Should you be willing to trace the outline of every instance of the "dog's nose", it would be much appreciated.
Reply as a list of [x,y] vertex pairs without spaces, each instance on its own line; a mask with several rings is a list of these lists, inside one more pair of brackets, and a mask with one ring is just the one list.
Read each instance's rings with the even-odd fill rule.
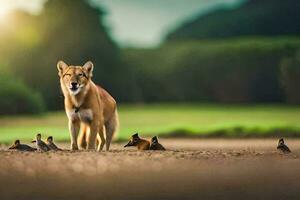
[[76,82],[71,82],[71,84],[72,88],[76,88],[77,84]]

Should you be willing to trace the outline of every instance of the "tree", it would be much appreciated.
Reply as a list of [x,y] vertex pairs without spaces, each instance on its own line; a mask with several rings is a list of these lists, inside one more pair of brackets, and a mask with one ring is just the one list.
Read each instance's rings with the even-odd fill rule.
[[[83,65],[86,61],[91,60],[94,64],[95,68],[94,73],[94,81],[110,91],[119,100],[126,100],[127,96],[123,92],[127,84],[124,74],[125,69],[121,63],[118,47],[114,43],[108,35],[107,31],[102,22],[104,13],[100,8],[92,7],[87,1],[81,0],[50,0],[47,1],[41,14],[37,16],[27,16],[26,21],[29,21],[35,35],[31,35],[32,39],[31,43],[25,47],[21,47],[24,51],[17,54],[18,59],[12,59],[10,65],[13,66],[14,72],[20,76],[31,87],[41,92],[47,103],[49,109],[55,109],[62,108],[62,98],[57,74],[56,63],[60,60],[64,60],[66,63],[74,65]],[[23,32],[26,27],[21,25],[16,32]],[[20,18],[20,21],[25,22],[25,20]],[[31,45],[34,41],[35,45]]]
[[201,39],[216,38],[227,38],[239,36],[267,36],[290,35],[300,35],[300,29],[299,23],[300,17],[300,5],[298,0],[248,0],[239,7],[232,9],[226,9],[224,8],[213,11],[205,15],[202,15],[197,18],[185,23],[167,36],[167,40]]

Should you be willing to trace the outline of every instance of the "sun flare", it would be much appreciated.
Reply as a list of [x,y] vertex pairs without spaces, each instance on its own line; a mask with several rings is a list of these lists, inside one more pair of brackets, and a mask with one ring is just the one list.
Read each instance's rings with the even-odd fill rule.
[[2,1],[0,0],[0,22],[2,23],[6,21],[8,15],[12,8],[11,6],[13,5],[8,1],[4,1],[2,0]]

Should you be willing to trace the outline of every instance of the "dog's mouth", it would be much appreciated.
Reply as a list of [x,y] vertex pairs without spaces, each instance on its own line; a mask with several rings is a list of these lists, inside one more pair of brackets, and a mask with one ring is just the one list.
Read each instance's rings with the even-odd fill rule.
[[71,87],[70,90],[73,92],[75,92],[80,88],[76,86],[75,87]]
[[80,87],[76,87],[78,86],[74,87],[70,87],[69,89],[71,94],[73,95],[77,95],[80,91]]
[[84,84],[75,84],[77,85],[73,84],[69,87],[69,90],[72,95],[76,95],[80,93],[85,86]]

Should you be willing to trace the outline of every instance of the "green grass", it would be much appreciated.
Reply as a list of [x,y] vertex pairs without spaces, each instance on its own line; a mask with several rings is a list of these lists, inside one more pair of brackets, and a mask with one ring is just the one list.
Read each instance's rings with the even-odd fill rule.
[[[246,106],[228,105],[215,105],[173,104],[155,104],[153,105],[122,105],[119,107],[120,121],[121,125],[119,135],[119,139],[126,139],[133,133],[138,132],[142,135],[147,135],[185,133],[190,135],[211,136],[247,136],[251,135],[260,136],[268,136],[280,133],[290,135],[295,134],[300,136],[300,107],[293,107],[277,105],[250,105]],[[0,117],[0,143],[9,143],[18,138],[26,142],[30,141],[37,132],[41,132],[45,136],[53,135],[56,140],[65,141],[69,140],[69,134],[67,128],[67,119],[64,112],[53,112],[40,116],[26,116]]]

